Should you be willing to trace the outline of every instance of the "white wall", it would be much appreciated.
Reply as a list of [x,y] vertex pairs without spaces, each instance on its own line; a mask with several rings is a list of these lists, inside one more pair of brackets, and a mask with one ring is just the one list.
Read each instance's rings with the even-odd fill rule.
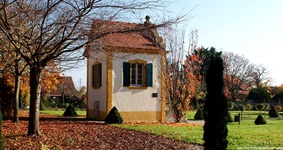
[[[99,101],[99,110],[102,111],[106,111],[106,63],[107,65],[106,58],[106,54],[105,54],[101,52],[95,52],[97,53],[92,52],[90,55],[91,56],[88,61],[89,65],[87,69],[88,77],[87,81],[88,83],[87,91],[88,89],[88,108],[90,109],[94,109],[94,101]],[[92,65],[97,61],[99,61],[102,65],[102,84],[100,88],[98,89],[94,89],[91,85],[91,81],[92,81],[91,77],[91,73]]]
[[[161,59],[161,55],[141,54],[130,55],[128,54],[120,54],[115,57],[115,58],[113,62],[113,81],[114,85],[113,90],[113,99],[112,103],[114,107],[115,105],[119,111],[160,111],[161,109],[161,101],[160,103],[161,97],[161,88],[160,79],[158,78],[160,75]],[[135,59],[139,59],[143,60],[148,62],[146,63],[153,63],[153,87],[148,87],[145,89],[130,89],[127,87],[123,87],[123,62],[128,62],[129,60],[133,60]],[[152,93],[158,93],[158,97],[152,97]]]

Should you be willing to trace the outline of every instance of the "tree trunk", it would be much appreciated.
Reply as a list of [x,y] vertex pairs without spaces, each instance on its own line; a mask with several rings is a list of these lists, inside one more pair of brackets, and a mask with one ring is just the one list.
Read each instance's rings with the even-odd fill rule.
[[20,76],[16,75],[15,76],[15,89],[14,93],[15,91],[14,105],[13,120],[13,122],[18,122],[19,120],[19,112],[18,114],[19,110],[19,102],[20,86]]
[[29,116],[28,131],[28,135],[40,135],[39,116],[40,101],[41,83],[41,76],[42,70],[40,65],[34,65],[30,70],[30,105]]

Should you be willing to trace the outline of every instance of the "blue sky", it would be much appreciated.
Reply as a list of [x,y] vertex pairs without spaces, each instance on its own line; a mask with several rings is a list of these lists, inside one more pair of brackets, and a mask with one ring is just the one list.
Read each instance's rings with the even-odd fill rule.
[[261,64],[267,67],[273,80],[272,85],[278,85],[283,84],[283,77],[282,62],[281,62],[283,54],[283,9],[282,10],[283,0],[274,0],[270,1],[266,0],[216,0],[212,1],[204,0],[180,0],[170,7],[174,10],[189,10],[193,8],[190,14],[194,17],[188,21],[187,30],[198,29],[198,46],[210,47],[212,46],[219,50],[231,52],[242,55],[253,63],[257,64]]
[[[261,64],[267,67],[273,80],[271,84],[274,85],[278,85],[283,84],[283,62],[281,62],[283,55],[283,8],[283,0],[206,0],[178,0],[169,6],[168,10],[172,11],[172,15],[191,11],[190,15],[194,17],[187,22],[187,34],[194,29],[198,29],[198,45],[205,47],[214,47],[218,50],[231,52],[242,55],[253,63],[257,64]],[[65,75],[71,75],[77,87],[80,85],[86,85],[86,72],[84,67],[80,69],[66,72]]]

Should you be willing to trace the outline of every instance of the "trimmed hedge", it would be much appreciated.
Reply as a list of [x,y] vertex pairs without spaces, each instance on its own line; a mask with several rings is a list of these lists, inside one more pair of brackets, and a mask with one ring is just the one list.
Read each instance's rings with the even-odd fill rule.
[[203,112],[204,111],[200,108],[199,108],[194,116],[195,121],[196,120],[200,120],[204,119]]
[[74,116],[78,116],[75,109],[72,105],[71,103],[66,109],[63,115],[63,116],[72,117]]
[[261,116],[263,115],[258,115],[258,116],[255,121],[254,120],[255,125],[262,125],[267,123],[266,120]]
[[272,106],[270,110],[269,111],[269,116],[274,118],[279,117],[279,114],[275,107],[276,106]]
[[234,121],[233,118],[229,112],[228,113],[228,117],[227,115],[228,119],[227,117],[227,122],[233,122]]
[[119,124],[123,123],[123,119],[120,114],[117,108],[114,106],[108,114],[105,119],[105,122],[108,123],[113,124],[117,123]]

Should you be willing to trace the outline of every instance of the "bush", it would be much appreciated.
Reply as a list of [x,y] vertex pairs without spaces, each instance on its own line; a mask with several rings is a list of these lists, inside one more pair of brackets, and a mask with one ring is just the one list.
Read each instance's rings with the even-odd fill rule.
[[229,122],[233,122],[233,118],[229,112],[228,111],[227,121]]
[[46,106],[45,106],[44,102],[40,101],[40,110],[46,110]]
[[262,116],[263,115],[258,115],[258,116],[254,122],[256,125],[260,125],[268,123],[266,121]]
[[238,107],[240,111],[245,111],[245,107],[241,104],[239,104]]
[[249,110],[251,110],[253,106],[250,104],[248,102],[246,106],[245,106],[247,110],[251,111]]
[[109,124],[113,123],[117,123],[119,124],[123,123],[123,120],[117,108],[114,106],[108,114],[105,119],[106,124],[107,123],[111,123]]
[[72,117],[73,116],[77,116],[76,110],[75,109],[72,105],[71,103],[66,109],[63,115],[63,116],[67,116]]
[[227,102],[228,108],[231,112],[232,108],[233,110],[234,104],[233,102],[229,102],[228,104]]
[[228,111],[227,100],[224,94],[223,89],[224,84],[223,77],[223,61],[221,56],[221,52],[216,52],[214,48],[211,48],[210,51],[209,63],[207,71],[205,78],[207,89],[206,100],[204,106],[204,112],[205,110],[204,117],[205,123],[203,127],[204,132],[203,136],[204,144],[203,143],[204,149],[209,149],[222,150],[227,149],[228,142],[227,138],[228,132],[227,125]]
[[279,114],[274,105],[272,108],[271,106],[271,109],[269,111],[269,116],[271,117],[275,117],[273,118],[279,117]]
[[199,120],[200,120],[204,119],[203,112],[204,111],[200,108],[199,108],[194,116],[194,119]]
[[282,107],[280,105],[276,105],[278,106],[275,106],[276,109],[279,113],[281,111]]

